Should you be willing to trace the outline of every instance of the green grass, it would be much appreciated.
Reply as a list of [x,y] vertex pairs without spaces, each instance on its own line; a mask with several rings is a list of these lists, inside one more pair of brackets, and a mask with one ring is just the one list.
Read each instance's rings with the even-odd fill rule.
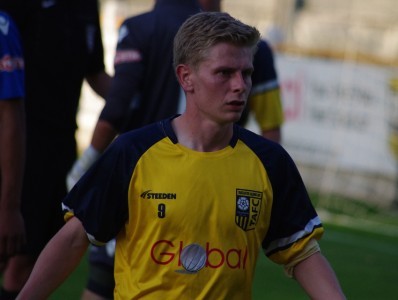
[[[324,236],[320,243],[323,253],[328,259],[335,271],[346,295],[348,299],[372,300],[375,299],[397,299],[398,293],[398,236],[390,236],[372,233],[367,232],[334,225],[325,224],[326,231]],[[264,258],[260,258],[256,272],[253,291],[254,295],[253,299],[308,299],[297,283],[284,275],[280,267],[270,262]]]

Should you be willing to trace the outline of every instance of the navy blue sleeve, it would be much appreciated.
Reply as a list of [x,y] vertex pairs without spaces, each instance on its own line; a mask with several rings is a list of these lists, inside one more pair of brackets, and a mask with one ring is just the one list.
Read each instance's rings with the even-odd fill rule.
[[[266,237],[263,242],[263,248],[267,249],[272,242],[281,239],[292,236],[299,232],[302,232],[311,221],[318,216],[312,204],[303,181],[295,164],[292,159],[281,146],[278,155],[273,155],[274,159],[266,161],[266,168],[272,185],[274,198],[272,210],[269,230]],[[280,147],[276,143],[275,148]],[[320,223],[315,226],[321,226]]]
[[116,139],[107,150],[100,158],[77,183],[63,201],[63,205],[72,210],[74,215],[81,220],[86,231],[90,235],[94,237],[96,241],[104,243],[115,237],[120,230],[127,219],[128,192],[128,188],[133,168],[133,158],[128,154],[128,149],[121,140]]
[[118,132],[123,132],[129,122],[128,118],[132,115],[132,111],[140,106],[141,97],[144,78],[146,67],[145,56],[147,45],[147,40],[150,36],[150,26],[142,26],[148,23],[144,21],[149,15],[147,14],[128,19],[122,24],[119,30],[119,38],[115,55],[114,64],[114,71],[115,71],[110,90],[106,103],[100,115],[100,119],[110,122]]
[[128,218],[128,209],[129,201],[134,201],[134,199],[130,199],[128,194],[131,178],[137,163],[143,153],[165,135],[159,123],[150,125],[137,130],[120,135],[108,148],[104,153],[82,177],[66,197],[63,202],[64,212],[72,211],[75,216],[81,221],[87,233],[100,243],[106,243],[117,235],[123,227]]
[[[293,236],[298,232],[302,232],[311,221],[318,216],[312,204],[301,176],[292,158],[280,144],[271,141],[258,136],[246,130],[242,129],[246,134],[240,138],[254,151],[262,162],[265,168],[272,186],[273,193],[271,218],[269,229],[262,243],[263,248],[267,249],[272,242],[288,237]],[[314,226],[322,226],[320,223]]]
[[274,59],[272,50],[265,40],[261,40],[258,45],[258,49],[254,57],[253,66],[254,64],[254,71],[252,75],[252,80],[253,88],[256,88],[257,85],[263,84],[268,82],[272,82],[277,80],[277,74],[274,63]]

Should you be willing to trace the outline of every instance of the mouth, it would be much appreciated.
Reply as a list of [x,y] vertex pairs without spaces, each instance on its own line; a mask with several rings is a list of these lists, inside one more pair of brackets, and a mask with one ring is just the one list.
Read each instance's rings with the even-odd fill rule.
[[235,106],[243,106],[245,105],[245,101],[241,100],[232,100],[234,101],[230,101],[226,104],[230,105]]
[[245,105],[245,101],[238,100],[234,100],[229,102],[228,101],[227,106],[234,109],[235,110],[241,110],[243,109]]

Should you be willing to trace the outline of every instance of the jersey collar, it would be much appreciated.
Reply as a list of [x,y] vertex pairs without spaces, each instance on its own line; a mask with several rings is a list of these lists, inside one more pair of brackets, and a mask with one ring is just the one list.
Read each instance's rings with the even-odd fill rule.
[[[177,144],[178,140],[176,135],[172,127],[171,123],[173,119],[181,115],[179,114],[174,115],[174,116],[164,120],[160,121],[159,124],[161,128],[165,135],[166,136],[175,144]],[[240,125],[234,124],[233,131],[233,135],[229,143],[229,145],[233,148],[234,148],[239,138]]]

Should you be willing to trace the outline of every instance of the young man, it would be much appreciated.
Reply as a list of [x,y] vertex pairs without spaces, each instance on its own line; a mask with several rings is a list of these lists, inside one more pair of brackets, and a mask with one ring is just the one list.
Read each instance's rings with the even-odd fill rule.
[[[192,14],[199,12],[199,3],[205,11],[220,11],[220,0],[202,0],[198,2],[194,0],[157,0],[151,11],[126,19],[120,28],[114,67],[115,74],[106,103],[95,128],[90,145],[83,154],[75,163],[67,178],[68,185],[70,189],[99,157],[102,152],[107,148],[117,134],[155,122],[181,111],[180,102],[186,103],[180,96],[180,88],[176,79],[172,65],[172,49],[173,39],[182,22]],[[253,112],[264,137],[280,142],[280,128],[283,121],[283,114],[277,78],[271,49],[264,41],[260,41],[254,59],[253,85],[247,106],[239,123],[244,125],[247,120],[249,110]],[[112,298],[114,286],[113,265],[114,239],[104,247],[90,247],[89,254],[89,268],[88,281],[81,300],[103,300]]]
[[186,95],[187,103],[185,113],[119,136],[93,166],[74,187],[63,203],[68,221],[43,250],[27,283],[17,299],[45,299],[75,269],[90,243],[104,244],[116,236],[114,299],[250,299],[256,259],[261,246],[269,258],[282,265],[300,283],[312,299],[345,299],[330,265],[320,253],[317,241],[323,233],[322,225],[311,203],[299,174],[292,160],[281,146],[234,124],[241,116],[251,87],[252,59],[259,37],[259,32],[224,13],[199,13],[189,18],[182,26],[175,37],[174,50],[174,66],[178,80]]
[[0,11],[0,122],[0,274],[5,266],[6,261],[21,250],[25,242],[25,229],[20,207],[25,154],[25,126],[24,103],[25,92],[24,77],[24,63],[21,43],[19,33],[12,19],[4,12]]

